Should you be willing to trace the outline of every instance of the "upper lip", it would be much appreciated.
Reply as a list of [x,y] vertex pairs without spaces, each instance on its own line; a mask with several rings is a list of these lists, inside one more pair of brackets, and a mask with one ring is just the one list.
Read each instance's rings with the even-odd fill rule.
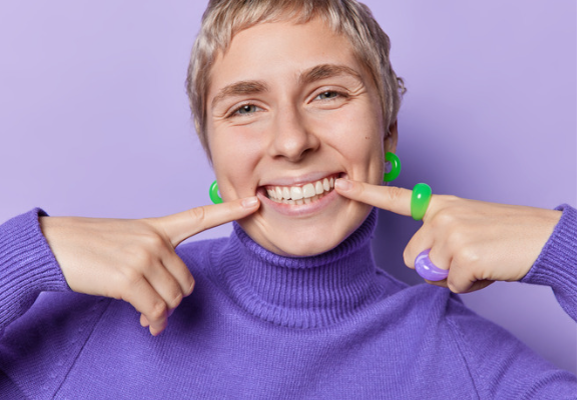
[[314,182],[339,174],[339,172],[316,172],[308,173],[303,175],[292,177],[280,177],[267,180],[260,186],[304,186],[305,184]]

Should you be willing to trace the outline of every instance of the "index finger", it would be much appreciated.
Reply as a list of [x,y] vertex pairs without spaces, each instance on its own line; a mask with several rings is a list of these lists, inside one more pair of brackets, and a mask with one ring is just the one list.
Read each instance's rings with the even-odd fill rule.
[[404,188],[388,186],[379,186],[357,181],[350,180],[341,178],[336,180],[335,185],[335,190],[341,195],[350,199],[364,203],[405,216],[411,216],[411,201],[412,191]]
[[260,204],[258,197],[254,196],[219,204],[209,205],[193,208],[186,211],[159,218],[156,219],[168,237],[174,248],[186,239],[205,230],[218,226],[231,221],[241,219],[255,212],[259,208]]

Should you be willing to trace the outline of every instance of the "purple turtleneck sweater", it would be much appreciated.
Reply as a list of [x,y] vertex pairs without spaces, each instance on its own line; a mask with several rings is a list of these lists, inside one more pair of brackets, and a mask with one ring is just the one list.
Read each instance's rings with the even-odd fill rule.
[[[375,267],[369,242],[376,223],[376,212],[372,212],[362,226],[336,248],[319,256],[303,258],[283,258],[260,247],[235,224],[230,238],[192,242],[176,249],[196,279],[196,291],[184,300],[171,317],[167,330],[155,338],[139,325],[139,313],[122,301],[73,293],[69,288],[38,225],[38,210],[34,210],[0,225],[0,399],[303,399],[577,399],[576,377],[548,363],[503,329],[473,313],[449,290],[425,284],[409,287]],[[577,211],[566,205],[560,222],[524,281],[551,286],[564,310],[575,320],[577,316]]]

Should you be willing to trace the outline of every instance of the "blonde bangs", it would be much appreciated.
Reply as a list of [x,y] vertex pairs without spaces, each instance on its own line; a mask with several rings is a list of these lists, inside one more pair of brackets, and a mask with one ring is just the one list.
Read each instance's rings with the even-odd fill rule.
[[203,15],[201,28],[193,47],[187,74],[186,88],[197,134],[210,161],[211,157],[206,134],[206,98],[210,84],[210,73],[212,64],[219,52],[225,53],[232,39],[236,33],[260,23],[290,21],[298,24],[307,22],[317,17],[322,18],[335,33],[345,35],[350,41],[358,59],[370,73],[379,93],[384,122],[387,127],[396,120],[401,101],[405,89],[402,79],[397,77],[391,66],[389,58],[390,46],[389,38],[377,23],[368,7],[354,0],[212,0]]

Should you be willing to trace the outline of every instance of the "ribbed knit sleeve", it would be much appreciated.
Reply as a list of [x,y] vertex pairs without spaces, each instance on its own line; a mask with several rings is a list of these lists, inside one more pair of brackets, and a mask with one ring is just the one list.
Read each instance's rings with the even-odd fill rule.
[[42,210],[37,208],[11,219],[0,226],[0,335],[9,324],[28,310],[42,291],[70,291],[59,266],[40,228],[38,217],[48,215]]
[[530,271],[520,282],[550,286],[553,290],[558,301],[563,308],[573,319],[577,321],[577,210],[564,203],[555,209],[564,211],[561,218]]

